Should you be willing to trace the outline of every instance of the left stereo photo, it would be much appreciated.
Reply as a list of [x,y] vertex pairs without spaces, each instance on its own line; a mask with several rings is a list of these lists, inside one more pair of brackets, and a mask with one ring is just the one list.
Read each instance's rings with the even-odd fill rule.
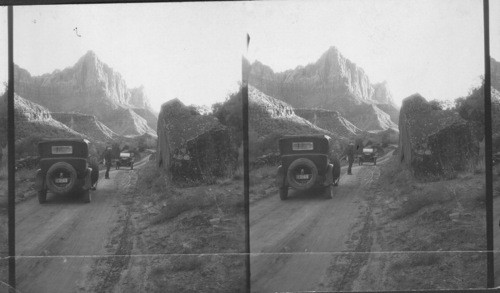
[[[245,42],[240,24],[241,4],[199,3],[143,3],[137,4],[62,5],[14,7],[14,55],[16,198],[16,288],[22,292],[244,292],[246,282],[245,209],[243,192],[241,116],[233,115],[233,108],[241,111],[241,103],[229,103],[241,95],[241,57]],[[2,180],[6,177],[2,163]]]

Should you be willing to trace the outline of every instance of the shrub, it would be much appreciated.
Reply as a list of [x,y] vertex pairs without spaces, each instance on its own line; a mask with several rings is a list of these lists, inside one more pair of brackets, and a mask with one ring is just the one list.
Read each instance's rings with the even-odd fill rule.
[[212,203],[203,190],[200,190],[200,192],[193,194],[188,195],[186,194],[174,196],[168,198],[165,207],[161,209],[160,214],[153,218],[151,221],[152,224],[160,224],[165,222],[178,216],[183,213],[196,208],[202,208],[210,206]]
[[443,189],[438,189],[434,190],[427,190],[429,191],[418,190],[415,192],[411,192],[407,200],[403,202],[399,210],[392,215],[392,219],[399,219],[404,218],[413,214],[419,211],[423,208],[437,203],[443,203],[448,201],[452,199],[449,192],[443,191]]

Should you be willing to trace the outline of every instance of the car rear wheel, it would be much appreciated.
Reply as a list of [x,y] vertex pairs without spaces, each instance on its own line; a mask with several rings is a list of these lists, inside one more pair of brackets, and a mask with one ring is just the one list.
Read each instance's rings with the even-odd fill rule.
[[91,201],[91,195],[90,190],[83,190],[82,193],[82,198],[83,202],[88,203],[92,202]]
[[38,191],[38,200],[40,204],[42,204],[46,203],[47,191],[48,190],[45,189]]
[[75,186],[77,175],[75,168],[71,164],[64,162],[57,162],[50,167],[47,172],[46,179],[46,184],[49,190],[55,193],[66,193],[70,191]]
[[317,178],[318,174],[318,170],[315,164],[310,160],[306,158],[298,158],[290,164],[288,168],[287,175],[288,181],[291,186],[296,189],[303,190],[311,188],[314,184]]
[[288,187],[280,187],[279,190],[279,195],[281,200],[286,200],[288,195]]

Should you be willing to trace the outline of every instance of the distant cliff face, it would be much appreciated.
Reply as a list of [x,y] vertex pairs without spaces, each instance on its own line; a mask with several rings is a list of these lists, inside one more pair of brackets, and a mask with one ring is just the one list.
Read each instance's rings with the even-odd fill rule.
[[[62,123],[54,119],[48,109],[35,103],[29,101],[15,94],[14,101],[14,116],[16,143],[24,140],[60,137],[76,137],[89,138],[82,134],[81,134]],[[7,96],[5,93],[0,99],[0,109],[5,109],[0,112],[0,136],[5,136],[7,131],[6,123],[7,121],[6,115],[7,101]]]
[[[296,108],[321,108],[336,111],[363,130],[379,130],[395,126],[382,121],[379,125],[369,124],[370,128],[366,128],[366,125],[358,125],[355,121],[364,119],[362,117],[352,118],[362,115],[366,115],[366,105],[373,105],[371,115],[380,118],[380,112],[398,112],[394,105],[391,94],[385,82],[377,84],[371,84],[369,79],[364,70],[340,54],[336,48],[332,47],[314,63],[283,72],[276,73],[269,67],[257,61],[250,65],[248,82],[267,95],[283,100]],[[387,113],[391,118],[397,119],[397,115]],[[398,121],[392,120],[393,125]],[[359,110],[359,106],[364,106]]]
[[57,113],[51,113],[52,117],[56,120],[64,124],[71,129],[77,132],[85,135],[93,140],[103,142],[110,142],[118,138],[118,135],[101,122],[97,120],[95,116],[76,113],[64,113],[61,112]]
[[296,109],[294,110],[297,115],[304,118],[310,122],[314,125],[321,128],[340,135],[346,137],[352,137],[361,132],[361,130],[343,117],[336,111],[327,110],[321,109],[307,109],[304,108],[300,109]]
[[[33,76],[26,70],[21,68],[16,65],[14,69],[15,87],[15,92],[27,99],[48,108],[51,112],[76,112],[95,116],[106,125],[110,123],[116,125],[110,118],[116,116],[116,111],[121,112],[125,109],[135,108],[140,109],[144,112],[151,112],[151,107],[142,87],[132,89],[128,89],[125,81],[120,74],[98,59],[94,52],[90,51],[78,60],[76,64],[63,70],[59,70],[39,76]],[[151,131],[156,130],[156,119],[149,119]],[[117,133],[124,132],[122,128],[111,129]],[[141,132],[138,128],[139,135],[150,131]]]

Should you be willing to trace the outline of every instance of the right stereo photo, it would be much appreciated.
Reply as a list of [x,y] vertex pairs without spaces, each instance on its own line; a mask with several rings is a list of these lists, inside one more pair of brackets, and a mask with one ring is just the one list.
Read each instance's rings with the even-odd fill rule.
[[[249,183],[249,216],[251,292],[300,291],[370,291],[487,288],[486,184],[484,102],[484,76],[485,72],[483,3],[479,1],[372,1],[356,0],[320,2],[260,2],[248,4],[248,32],[250,41],[243,69],[248,73]],[[494,152],[500,152],[499,126],[500,68],[500,42],[492,38],[491,47]],[[495,236],[499,239],[500,201],[495,201]],[[498,15],[498,3],[492,3],[491,15]],[[494,184],[499,186],[498,171],[494,171]],[[495,32],[495,19],[491,17],[492,37]]]

